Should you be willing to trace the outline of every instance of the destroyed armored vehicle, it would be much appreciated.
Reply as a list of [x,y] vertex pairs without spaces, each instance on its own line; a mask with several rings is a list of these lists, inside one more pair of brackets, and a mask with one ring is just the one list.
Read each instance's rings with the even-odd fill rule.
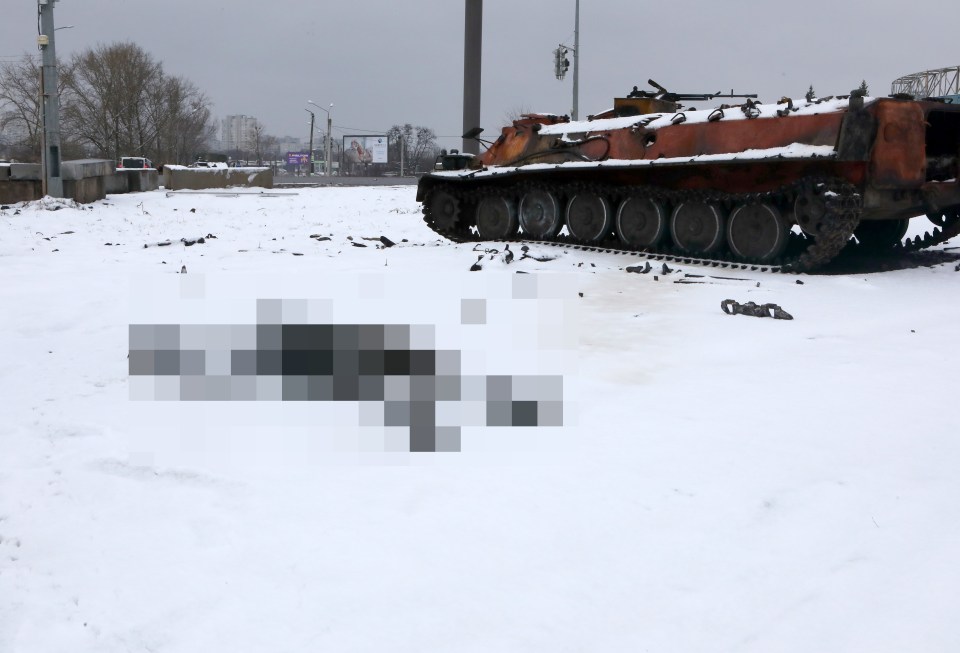
[[[453,241],[492,240],[559,241],[589,246],[667,254],[692,260],[751,263],[785,271],[809,271],[829,262],[851,241],[865,251],[880,253],[926,248],[960,234],[960,105],[911,97],[868,98],[857,92],[847,96],[782,100],[774,104],[759,104],[750,96],[728,94],[682,95],[668,92],[651,80],[657,91],[638,91],[614,100],[613,108],[576,122],[557,115],[531,114],[513,122],[467,169],[436,171],[421,177],[417,193],[428,226]],[[903,241],[909,221],[917,216],[936,225],[925,236]],[[743,104],[694,109],[683,104],[733,97],[744,98]]]

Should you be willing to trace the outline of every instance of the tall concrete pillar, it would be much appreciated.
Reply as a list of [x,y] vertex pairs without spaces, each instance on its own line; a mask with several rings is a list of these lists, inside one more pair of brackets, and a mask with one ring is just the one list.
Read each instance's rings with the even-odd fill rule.
[[64,197],[61,169],[58,80],[54,38],[55,31],[53,9],[56,0],[38,0],[40,19],[40,35],[38,40],[42,53],[42,69],[41,73],[42,87],[43,147],[41,160],[44,173],[43,193],[53,197]]
[[[465,0],[464,75],[463,114],[463,133],[480,126],[481,78],[482,32],[482,12],[483,0]],[[480,142],[474,139],[463,139],[462,152],[475,154],[479,154],[480,148]]]

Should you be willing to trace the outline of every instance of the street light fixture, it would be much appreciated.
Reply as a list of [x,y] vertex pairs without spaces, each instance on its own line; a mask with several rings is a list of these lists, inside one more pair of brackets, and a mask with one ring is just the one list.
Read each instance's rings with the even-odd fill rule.
[[561,43],[553,52],[555,60],[555,74],[557,79],[562,81],[569,66],[569,60],[565,57],[569,51],[573,51],[574,57],[573,90],[572,106],[571,117],[574,121],[578,120],[579,72],[579,58],[580,54],[579,33],[580,0],[576,0],[575,16],[574,43],[573,47],[568,46]]
[[[311,100],[307,100],[308,103],[324,111],[327,115],[327,129],[325,155],[325,173],[327,177],[331,176],[332,172],[331,154],[332,134],[332,118],[329,110],[317,104]],[[334,105],[330,102],[329,107],[332,109]]]

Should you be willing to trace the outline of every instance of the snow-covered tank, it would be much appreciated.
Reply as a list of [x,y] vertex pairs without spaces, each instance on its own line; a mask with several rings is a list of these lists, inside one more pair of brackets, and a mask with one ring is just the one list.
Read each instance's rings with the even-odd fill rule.
[[[916,100],[906,97],[869,98],[858,92],[846,96],[781,100],[774,104],[758,104],[748,97],[743,104],[704,108],[684,107],[680,101],[716,99],[720,93],[698,96],[671,94],[651,80],[657,92],[637,91],[615,100],[613,108],[579,121],[552,114],[528,114],[503,129],[498,139],[465,170],[437,171],[421,177],[416,198],[423,203],[424,221],[439,234],[456,241],[505,240],[561,241],[715,261],[749,262],[787,271],[807,271],[825,264],[854,238],[861,248],[879,252],[928,247],[960,234],[960,106],[932,99]],[[923,237],[903,241],[908,222],[917,215],[937,225]]]

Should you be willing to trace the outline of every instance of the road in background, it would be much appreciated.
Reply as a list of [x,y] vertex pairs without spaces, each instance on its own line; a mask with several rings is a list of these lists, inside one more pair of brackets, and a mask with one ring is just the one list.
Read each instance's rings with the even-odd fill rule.
[[418,177],[408,176],[401,177],[395,176],[363,177],[359,176],[316,176],[274,175],[274,186],[335,186],[380,186],[417,185]]

